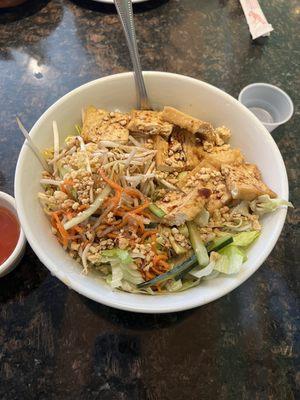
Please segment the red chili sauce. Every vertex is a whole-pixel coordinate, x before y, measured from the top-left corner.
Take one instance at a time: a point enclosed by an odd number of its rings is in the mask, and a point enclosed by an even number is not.
[[[17,244],[19,238],[20,232],[20,228],[19,223],[17,219],[13,213],[8,209],[4,207],[0,206],[0,265],[3,264],[6,259],[11,255],[15,248]]]

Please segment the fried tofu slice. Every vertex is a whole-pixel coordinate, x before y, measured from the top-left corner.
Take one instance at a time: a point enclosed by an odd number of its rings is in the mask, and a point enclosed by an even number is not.
[[[178,126],[184,129],[193,134],[199,134],[205,137],[209,137],[211,132],[213,132],[213,128],[211,124],[200,120],[182,112],[172,107],[165,106],[162,113],[162,118],[163,120]]]
[[[180,172],[186,170],[190,170],[194,168],[197,164],[198,158],[197,154],[195,150],[195,140],[189,132],[181,130],[178,130],[174,133],[173,133],[169,141],[165,139],[158,135],[154,138],[154,149],[157,150],[156,157],[156,168],[161,171],[170,172]]]
[[[168,154],[169,150],[169,145],[168,141],[159,135],[156,135],[154,139],[154,149],[157,151],[156,156],[156,168],[161,171],[170,172],[179,171],[181,170],[178,166],[174,165],[172,165],[172,163],[165,162],[168,160],[169,156]]]
[[[156,156],[156,167],[159,171],[172,172],[179,172],[194,168],[197,158],[197,156],[193,154],[192,145],[190,141],[186,142],[182,142],[183,136],[173,135],[173,134],[169,141],[165,139],[158,135],[154,138],[154,149],[157,151]]]
[[[233,149],[229,148],[224,150],[223,151],[221,147],[217,147],[210,152],[209,153],[202,150],[198,151],[199,156],[206,160],[208,163],[212,165],[219,170],[220,170],[221,166],[226,164],[233,165],[239,165],[243,163],[244,161],[244,157],[241,152],[240,149],[235,148]]]
[[[161,112],[146,110],[133,110],[130,115],[131,119],[128,125],[129,131],[146,135],[160,135],[164,137],[169,137],[172,132],[173,128],[173,124],[163,120],[161,117],[162,113]]]
[[[198,161],[197,165],[194,169],[190,171],[186,171],[186,172],[179,180],[176,186],[181,189],[183,190],[186,185],[187,187],[188,182],[189,182],[195,178],[196,179],[197,174],[201,172],[199,171],[203,168],[209,168],[213,170],[217,170],[214,166],[207,161],[208,160],[202,159],[204,160]]]
[[[232,200],[231,194],[225,184],[225,179],[218,170],[214,166],[210,164],[204,159],[192,171],[188,172],[186,176],[182,179],[181,179],[177,185],[183,192],[187,193],[189,190],[198,188],[199,189],[205,188],[211,191],[211,194],[208,199],[206,204],[206,208],[210,213],[217,209],[222,207]]]
[[[81,135],[85,141],[97,143],[103,140],[126,142],[129,136],[129,132],[126,126],[129,120],[128,115],[117,112],[110,112],[90,106],[85,110],[83,126],[82,130]]]
[[[231,132],[229,128],[222,126],[215,129],[213,127],[210,123],[200,120],[182,112],[172,107],[166,106],[163,110],[161,117],[164,120],[182,128],[186,130],[202,140],[215,145],[220,146],[228,142],[231,136]]]
[[[192,190],[187,193],[177,192],[173,192],[168,194],[160,201],[156,203],[158,207],[162,209],[167,215],[162,219],[164,223],[171,226],[179,226],[188,221],[192,221],[197,215],[204,207],[212,191],[204,188],[199,189],[197,188]]]
[[[197,150],[196,136],[190,134],[188,131],[181,129],[179,131],[174,134],[176,140],[181,143],[183,152],[185,156],[185,162],[184,169],[186,170],[190,170],[194,169],[197,165],[199,161]]]
[[[220,126],[222,127],[219,127],[214,130],[215,138],[216,145],[221,145],[228,142],[229,141],[231,137],[231,133],[230,129],[224,126]]]
[[[277,197],[276,193],[273,192],[262,180],[260,172],[256,165],[247,163],[237,166],[229,165],[225,165],[221,166],[221,172],[224,177],[226,181],[226,185],[231,194],[233,199],[246,200],[250,201],[261,195],[268,194],[272,198]]]

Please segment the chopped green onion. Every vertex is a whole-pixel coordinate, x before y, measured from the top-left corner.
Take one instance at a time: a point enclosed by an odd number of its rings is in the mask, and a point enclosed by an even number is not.
[[[159,218],[163,218],[166,214],[164,211],[153,203],[151,204],[150,204],[148,208],[149,208],[149,209],[153,214]]]

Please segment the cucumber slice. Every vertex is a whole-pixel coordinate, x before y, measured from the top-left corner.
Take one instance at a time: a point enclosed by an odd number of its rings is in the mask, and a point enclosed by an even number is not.
[[[209,253],[213,251],[217,252],[226,246],[232,243],[233,243],[233,237],[231,236],[227,236],[226,234],[226,236],[216,239],[207,247],[207,250]]]
[[[146,288],[150,286],[156,285],[158,283],[164,282],[164,281],[175,278],[176,276],[192,266],[194,267],[195,262],[197,265],[197,257],[193,254],[189,259],[184,262],[183,263],[173,267],[173,268],[165,273],[158,276],[148,281],[143,282],[137,285],[137,288],[141,289],[142,288]]]

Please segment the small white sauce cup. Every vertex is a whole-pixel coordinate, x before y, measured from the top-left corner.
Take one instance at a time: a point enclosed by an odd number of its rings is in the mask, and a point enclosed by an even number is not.
[[[0,266],[0,277],[4,276],[13,270],[18,264],[22,258],[25,250],[26,244],[26,239],[23,231],[19,222],[19,221],[16,209],[15,200],[12,196],[0,191],[0,207],[4,207],[13,213],[17,219],[20,226],[20,231],[18,241],[14,250],[11,254]]]
[[[253,83],[243,88],[239,95],[238,100],[252,112],[259,119],[269,132],[271,132],[280,125],[284,124],[292,117],[294,110],[293,102],[289,96],[281,89],[273,85],[264,83]]]

